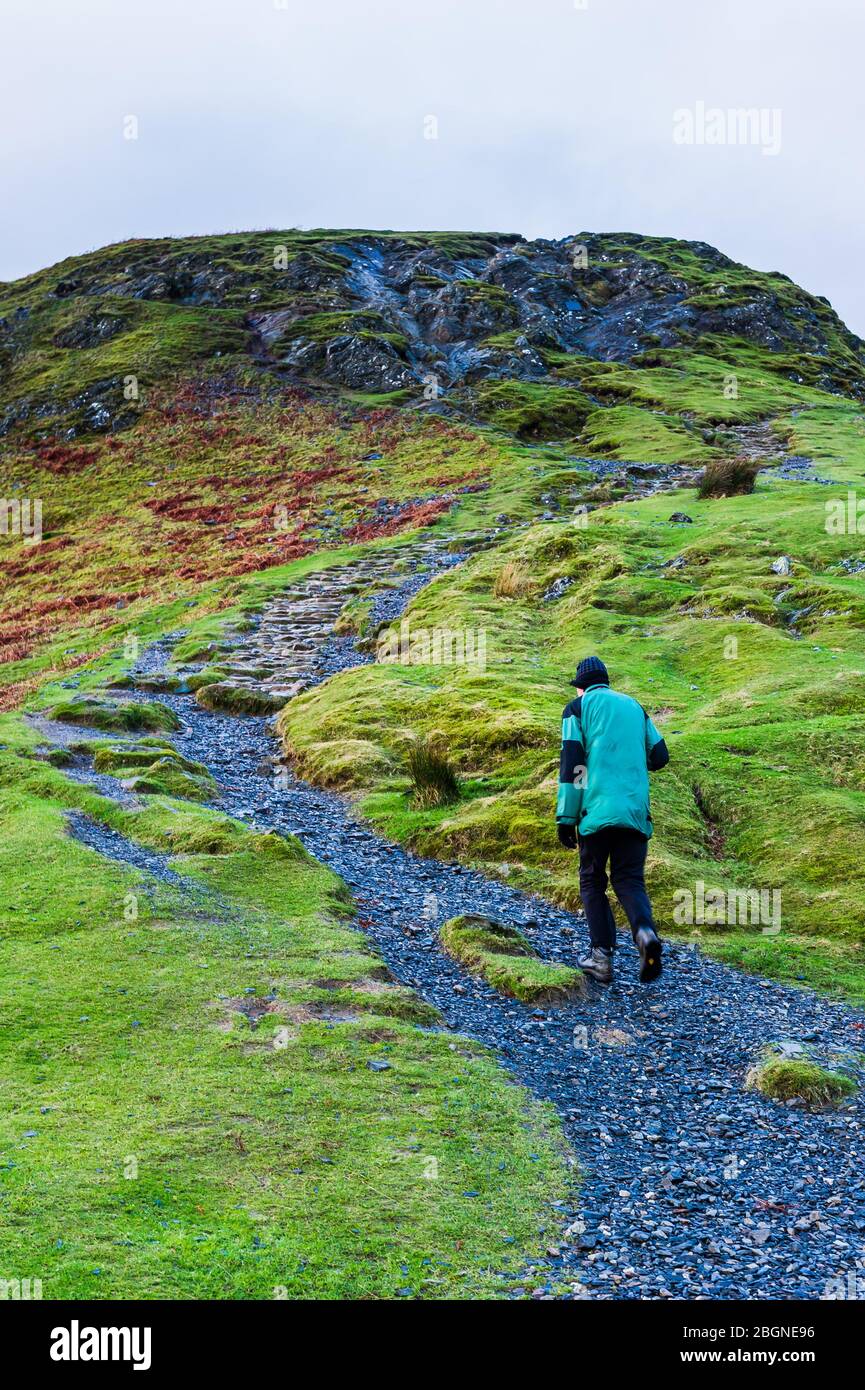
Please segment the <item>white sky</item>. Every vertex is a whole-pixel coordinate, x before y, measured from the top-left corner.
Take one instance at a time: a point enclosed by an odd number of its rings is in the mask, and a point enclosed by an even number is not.
[[[10,279],[73,254],[128,237],[298,226],[496,230],[557,237],[581,230],[642,232],[705,240],[756,268],[781,270],[815,293],[825,294],[853,329],[865,336],[865,295],[860,252],[865,196],[861,151],[865,142],[865,5],[856,0],[463,0],[0,0],[3,78],[0,94],[0,279]],[[781,150],[773,157],[754,145],[681,145],[673,142],[673,111],[697,104],[781,110]],[[124,117],[138,117],[139,139],[123,139]],[[438,140],[424,139],[424,117],[438,119]]]

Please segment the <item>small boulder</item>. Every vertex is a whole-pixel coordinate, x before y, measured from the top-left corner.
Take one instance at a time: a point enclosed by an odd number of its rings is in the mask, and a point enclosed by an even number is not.
[[[562,576],[555,580],[543,594],[542,598],[544,602],[551,602],[557,600],[563,596],[574,581],[569,576]]]

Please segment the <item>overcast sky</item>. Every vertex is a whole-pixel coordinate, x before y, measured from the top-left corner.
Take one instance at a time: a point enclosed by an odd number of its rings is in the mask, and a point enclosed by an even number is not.
[[[0,279],[10,279],[102,244],[134,237],[297,226],[495,230],[556,237],[581,231],[633,231],[705,240],[752,267],[782,270],[813,292],[825,294],[850,326],[865,337],[865,282],[862,271],[865,6],[858,0],[431,0],[2,0]],[[762,110],[764,128],[748,143],[712,112]]]

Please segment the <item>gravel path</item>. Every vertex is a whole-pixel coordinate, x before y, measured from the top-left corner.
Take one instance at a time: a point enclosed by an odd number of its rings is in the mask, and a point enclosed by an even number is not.
[[[167,857],[129,840],[118,832],[94,821],[81,811],[68,811],[66,818],[72,834],[77,840],[116,862],[125,864],[146,872],[165,884],[182,888],[191,886],[189,881],[171,869]],[[201,895],[202,890],[196,885],[191,885]]]

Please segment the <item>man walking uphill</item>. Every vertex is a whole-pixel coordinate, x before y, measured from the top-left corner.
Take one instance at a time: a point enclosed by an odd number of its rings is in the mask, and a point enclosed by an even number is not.
[[[578,695],[563,711],[561,762],[556,815],[559,841],[566,849],[580,849],[580,890],[590,932],[590,952],[577,963],[584,972],[604,984],[612,981],[612,953],[616,945],[615,922],[606,894],[608,860],[610,881],[628,920],[640,957],[640,980],[646,984],[661,974],[661,943],[656,932],[644,877],[644,867],[652,829],[648,772],[662,768],[670,761],[666,745],[643,707],[633,699],[610,688],[607,670],[600,658],[589,657],[580,662],[574,682]]]

